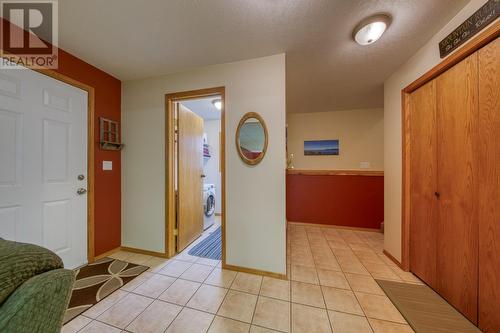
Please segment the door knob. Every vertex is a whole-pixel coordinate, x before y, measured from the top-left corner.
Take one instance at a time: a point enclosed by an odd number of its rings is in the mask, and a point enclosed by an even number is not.
[[[78,175],[77,179],[81,181],[85,179],[85,176],[83,174],[79,174],[81,175]]]
[[[82,195],[86,193],[87,191],[87,190],[83,188],[79,188],[77,191],[78,196],[79,195]]]
[[[202,173],[201,178],[205,178],[206,176],[207,175],[203,174]]]

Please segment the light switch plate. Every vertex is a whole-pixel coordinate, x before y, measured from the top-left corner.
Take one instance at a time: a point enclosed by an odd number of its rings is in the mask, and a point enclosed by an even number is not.
[[[109,171],[113,169],[113,165],[112,161],[103,161],[102,165],[102,169],[105,171]]]
[[[365,169],[371,168],[370,167],[370,162],[360,162],[360,168]]]

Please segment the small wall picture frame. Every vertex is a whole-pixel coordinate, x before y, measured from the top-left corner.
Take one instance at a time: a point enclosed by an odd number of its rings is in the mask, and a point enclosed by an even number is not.
[[[333,140],[314,140],[304,141],[304,155],[306,156],[339,155],[340,151],[339,144],[339,139]]]
[[[100,131],[100,146],[102,150],[113,150],[117,151],[122,149],[123,145],[121,142],[119,122],[111,120],[106,118],[100,117],[99,121]]]

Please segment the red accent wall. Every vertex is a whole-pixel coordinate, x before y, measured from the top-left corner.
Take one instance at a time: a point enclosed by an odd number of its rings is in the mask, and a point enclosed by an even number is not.
[[[94,156],[94,168],[95,172],[94,191],[95,210],[94,215],[95,226],[94,243],[96,256],[121,245],[121,155],[119,151],[111,151],[101,150],[99,146],[99,116],[118,121],[121,121],[121,81],[72,55],[59,48],[59,65],[58,72],[94,88],[95,101],[94,136],[95,147]],[[102,161],[113,161],[113,171],[102,171]]]
[[[58,67],[57,72],[94,88],[95,98],[94,110],[95,114],[95,176],[94,187],[95,213],[95,233],[94,237],[95,245],[94,253],[96,256],[121,245],[121,155],[119,151],[102,151],[99,147],[99,116],[118,121],[121,121],[121,81],[59,48],[58,57]],[[113,171],[102,171],[102,160],[113,161]],[[2,27],[9,22],[1,18]]]
[[[287,174],[286,202],[287,220],[293,222],[297,222],[379,229],[384,217],[384,176],[334,175],[313,175]]]
[[[95,216],[95,232],[94,239],[96,256],[121,245],[121,153],[117,151],[104,151],[99,148],[99,116],[118,121],[121,121],[121,81],[72,55],[60,49],[59,54],[59,65],[58,72],[94,88],[95,100],[94,113],[95,125],[95,147],[94,156],[95,178],[94,184]],[[102,164],[104,160],[113,162],[113,171],[102,171]]]

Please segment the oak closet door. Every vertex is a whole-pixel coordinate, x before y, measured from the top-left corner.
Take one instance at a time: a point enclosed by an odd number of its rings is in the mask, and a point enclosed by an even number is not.
[[[478,106],[478,69],[477,52],[456,65],[436,79],[437,111],[437,131],[438,151],[437,155],[439,219],[437,237],[437,291],[471,321],[477,324],[478,268],[478,223],[475,213],[477,209],[477,180],[475,176],[475,160],[477,147],[474,140],[477,133]]]
[[[500,55],[500,41],[497,39],[479,51],[479,126],[480,130],[479,141],[477,145],[478,159],[478,182],[479,186],[478,199],[479,243],[479,327],[486,333],[500,332],[500,213]]]
[[[410,209],[411,213],[410,234],[410,270],[431,287],[436,288],[436,243],[438,216],[435,193],[437,189],[437,175],[436,104],[436,82],[434,80],[421,87],[410,95],[410,148],[411,152],[410,169],[410,190],[411,194]]]

